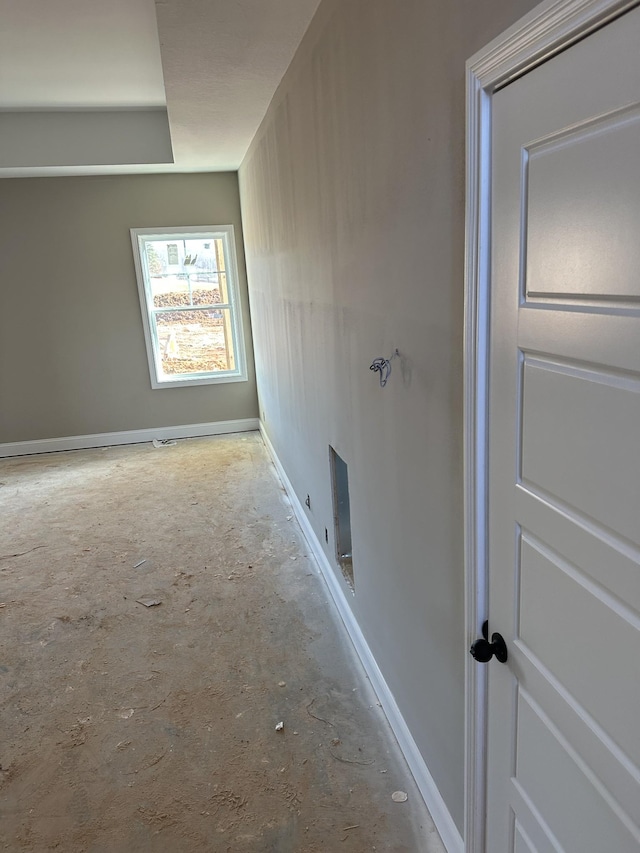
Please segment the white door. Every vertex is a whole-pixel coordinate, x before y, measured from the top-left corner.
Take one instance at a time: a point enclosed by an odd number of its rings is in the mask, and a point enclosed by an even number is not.
[[[489,590],[489,631],[502,633],[509,649],[507,663],[487,662],[489,678],[487,852],[639,853],[640,839],[640,8],[636,8],[496,93],[493,98],[491,337],[490,341]]]

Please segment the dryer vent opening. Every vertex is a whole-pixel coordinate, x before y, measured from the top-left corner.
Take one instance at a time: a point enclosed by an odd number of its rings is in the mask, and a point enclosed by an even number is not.
[[[354,590],[354,578],[352,552],[352,542],[349,493],[348,472],[347,465],[331,446],[330,449],[330,460],[332,481],[333,507],[335,529],[336,553],[337,559],[345,578],[352,590]]]

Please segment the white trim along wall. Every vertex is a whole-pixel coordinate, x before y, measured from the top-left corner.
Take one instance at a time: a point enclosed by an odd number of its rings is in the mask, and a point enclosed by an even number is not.
[[[466,120],[466,247],[465,270],[464,410],[465,601],[467,647],[479,636],[482,623],[487,617],[487,564],[486,471],[488,467],[487,360],[489,334],[488,309],[490,294],[491,186],[490,181],[492,96],[495,91],[543,62],[594,30],[638,4],[639,0],[547,0],[468,60],[466,71],[467,93]],[[485,850],[486,697],[486,672],[468,656],[466,666],[465,710],[466,730],[465,761],[465,853],[493,853]]]
[[[290,501],[295,514],[354,647],[378,698],[436,827],[446,848],[449,853],[463,853],[463,840],[414,740],[395,700],[378,666],[371,650],[346,599],[344,591],[310,523],[308,515],[303,508],[266,432],[261,424],[262,437]]]
[[[259,422],[257,418],[249,418],[215,422],[142,429],[27,441],[12,442],[0,444],[0,458],[54,452],[149,442],[154,439],[163,440],[209,436],[258,430]]]

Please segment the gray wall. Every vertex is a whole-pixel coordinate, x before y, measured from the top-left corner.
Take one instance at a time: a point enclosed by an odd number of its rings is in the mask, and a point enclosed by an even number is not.
[[[462,364],[464,220],[464,60],[535,5],[531,0],[324,0],[241,167],[240,177],[261,412],[269,435],[299,497],[311,496],[310,518],[320,543],[333,527],[328,447],[331,443],[349,466],[355,594],[346,596],[436,782],[459,828],[463,825],[464,665],[465,661],[462,490]],[[384,390],[368,367],[374,357],[390,355],[396,346],[402,353]],[[325,547],[334,565],[334,542]]]
[[[0,442],[27,440],[253,417],[257,416],[237,175],[233,173],[13,179],[0,182]],[[249,382],[158,390],[151,389],[129,231],[130,227],[207,225],[233,224],[235,228],[249,372]]]

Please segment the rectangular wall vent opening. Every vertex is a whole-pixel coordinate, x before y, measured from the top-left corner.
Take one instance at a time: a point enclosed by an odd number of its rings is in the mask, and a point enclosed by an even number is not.
[[[337,561],[348,584],[354,591],[354,577],[353,566],[349,490],[347,465],[331,446],[330,449],[330,459],[332,482],[333,504]]]

